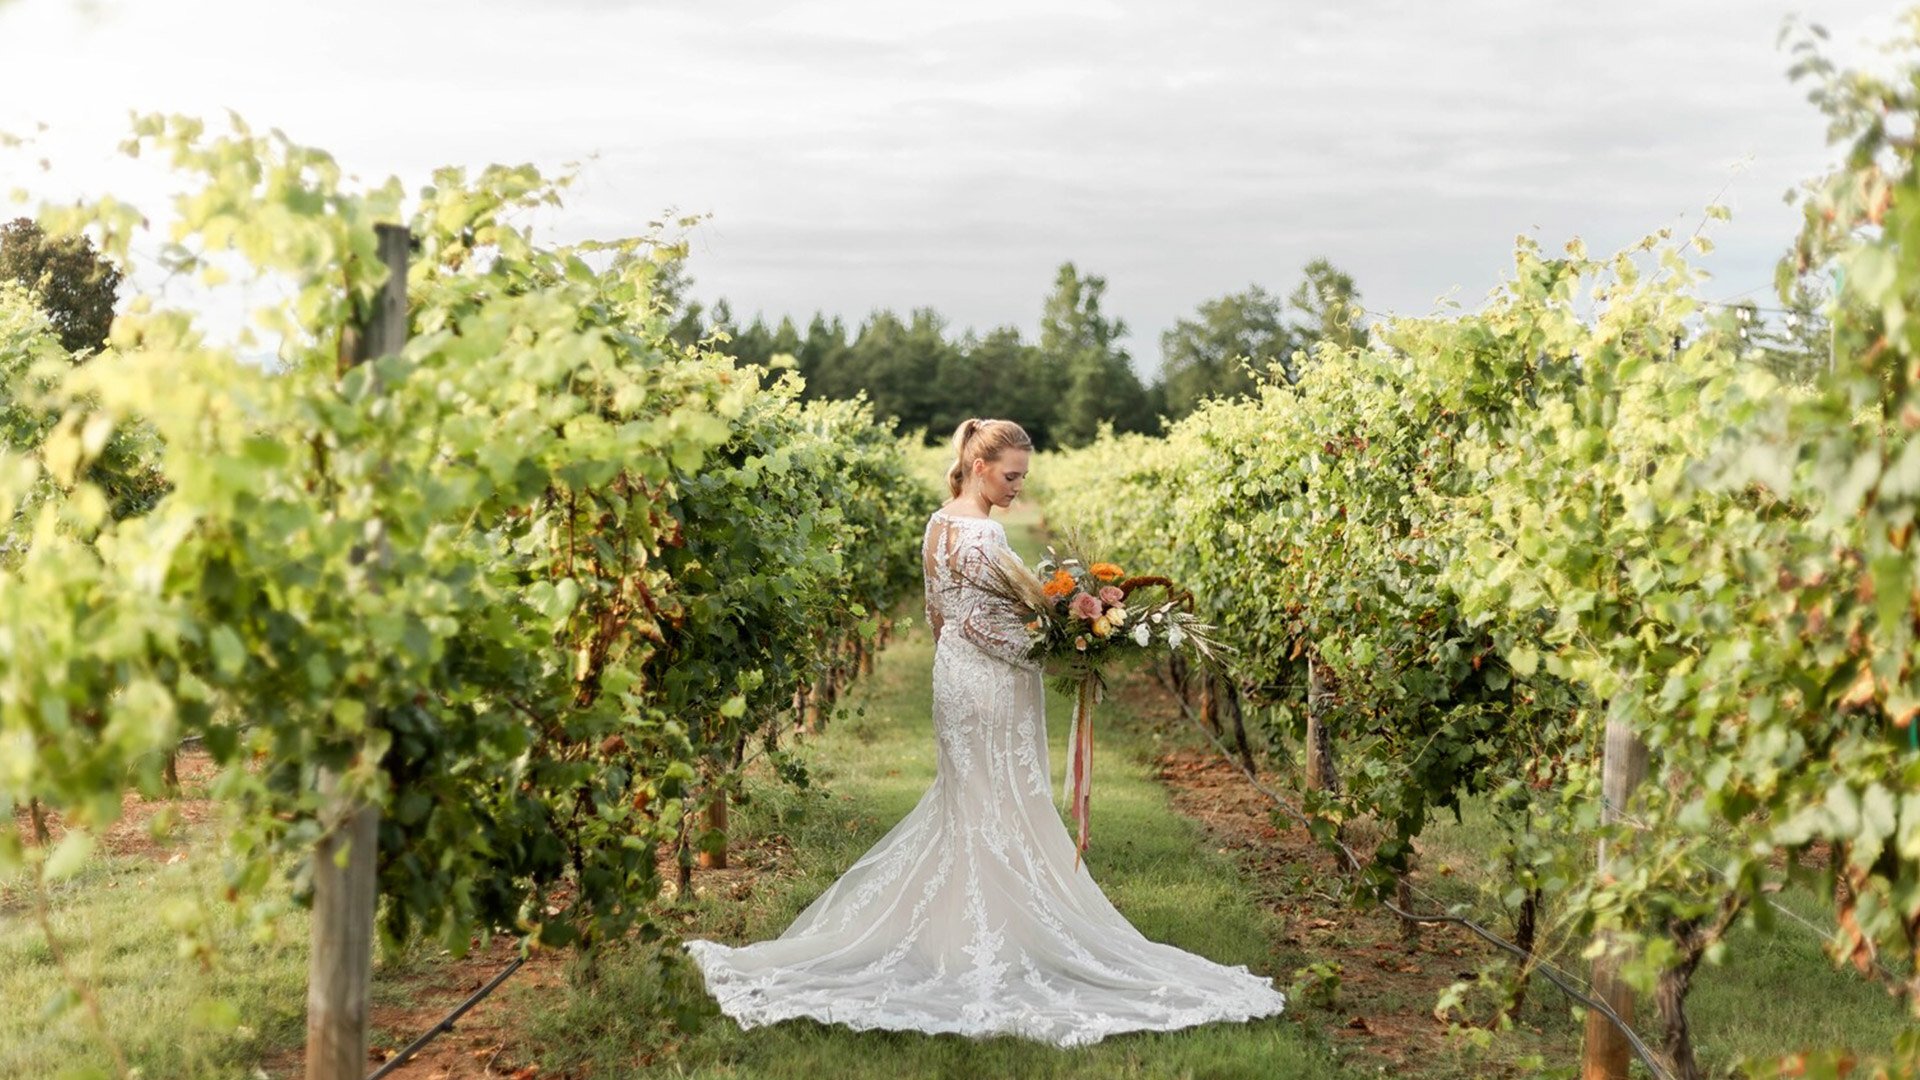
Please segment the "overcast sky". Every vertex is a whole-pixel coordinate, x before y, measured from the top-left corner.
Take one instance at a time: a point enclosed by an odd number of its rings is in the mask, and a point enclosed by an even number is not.
[[[854,324],[875,308],[935,307],[959,329],[1014,324],[1030,335],[1059,262],[1108,278],[1107,310],[1127,320],[1137,365],[1157,370],[1160,332],[1206,299],[1256,283],[1285,294],[1308,259],[1323,255],[1354,276],[1370,311],[1421,315],[1449,295],[1472,308],[1501,279],[1518,233],[1557,247],[1576,234],[1600,252],[1667,225],[1691,231],[1716,196],[1736,217],[1716,226],[1708,299],[1761,298],[1795,222],[1781,195],[1835,157],[1775,38],[1789,13],[1827,26],[1838,56],[1859,61],[1895,33],[1898,5],[1864,0],[1629,0],[1601,4],[1542,0],[1388,0],[1149,3],[1132,0],[885,2],[342,0],[303,5],[216,0],[0,0],[0,39],[7,47],[0,131],[37,135],[28,155],[0,157],[0,192],[22,185],[41,198],[110,191],[160,216],[167,180],[114,154],[131,110],[241,116],[332,152],[357,175],[419,183],[441,163],[585,163],[567,209],[542,221],[557,240],[632,234],[666,210],[713,215],[693,238],[695,294],[730,299],[737,313],[842,313]]]

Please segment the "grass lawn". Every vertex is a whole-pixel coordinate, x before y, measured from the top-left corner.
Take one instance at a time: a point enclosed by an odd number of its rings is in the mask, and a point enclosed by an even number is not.
[[[206,827],[194,827],[163,848],[95,854],[77,875],[50,886],[47,899],[51,928],[70,970],[91,988],[107,1027],[130,1065],[148,1078],[233,1077],[274,1048],[301,1039],[304,1021],[307,922],[300,912],[254,931],[238,923],[222,899],[216,839]],[[0,1002],[0,1076],[50,1078],[70,1074],[110,1076],[114,1063],[86,1009],[65,997],[69,984],[39,926],[31,888],[17,880],[0,887]],[[181,944],[181,927],[192,927],[209,948],[205,963]]]

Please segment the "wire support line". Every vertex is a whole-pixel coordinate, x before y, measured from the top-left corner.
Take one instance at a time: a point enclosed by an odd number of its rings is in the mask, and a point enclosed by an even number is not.
[[[1749,310],[1757,313],[1785,315],[1803,318],[1807,317],[1807,312],[1736,301],[1720,301],[1697,299],[1695,302],[1703,306],[1735,310]],[[1818,315],[1817,310],[1813,314]]]
[[[435,1025],[416,1039],[369,1076],[366,1080],[382,1080],[403,1065],[422,1049],[440,1035],[454,1029],[455,1024],[463,1015],[491,993],[525,963],[526,958],[522,956],[514,959],[507,967]]]
[[[1539,973],[1566,996],[1606,1019],[1628,1042],[1637,1057],[1656,1080],[1672,1080],[1672,1074],[1629,1024],[1611,1006],[1576,987],[1577,978],[1470,919],[1450,914],[1424,914],[1407,911],[1383,897],[1378,901],[1395,915],[1407,921],[1430,925],[1456,925],[1493,946],[1522,959],[1528,965],[1522,969]],[[1211,743],[1220,756],[1246,777],[1251,785],[1311,833],[1313,821],[1259,779],[1215,734],[1206,728],[1183,699],[1176,695],[1183,716]],[[1352,872],[1360,872],[1363,864],[1355,852],[1337,836],[1333,841]],[[1408,890],[1436,906],[1445,907],[1445,902],[1407,881]]]

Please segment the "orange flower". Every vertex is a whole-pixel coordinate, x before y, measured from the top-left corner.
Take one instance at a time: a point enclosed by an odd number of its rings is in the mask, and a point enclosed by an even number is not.
[[[1057,570],[1054,575],[1043,587],[1043,594],[1051,599],[1058,599],[1070,594],[1075,590],[1076,584],[1071,575],[1064,570]]]
[[[1090,574],[1102,581],[1113,581],[1122,576],[1123,572],[1120,566],[1110,563],[1102,562],[1093,564],[1090,568]]]

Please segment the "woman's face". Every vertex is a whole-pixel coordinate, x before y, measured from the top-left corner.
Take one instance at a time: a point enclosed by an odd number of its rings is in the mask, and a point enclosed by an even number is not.
[[[990,504],[1008,508],[1021,492],[1029,467],[1031,452],[1023,449],[1007,449],[994,461],[975,460],[974,469],[978,489]]]

